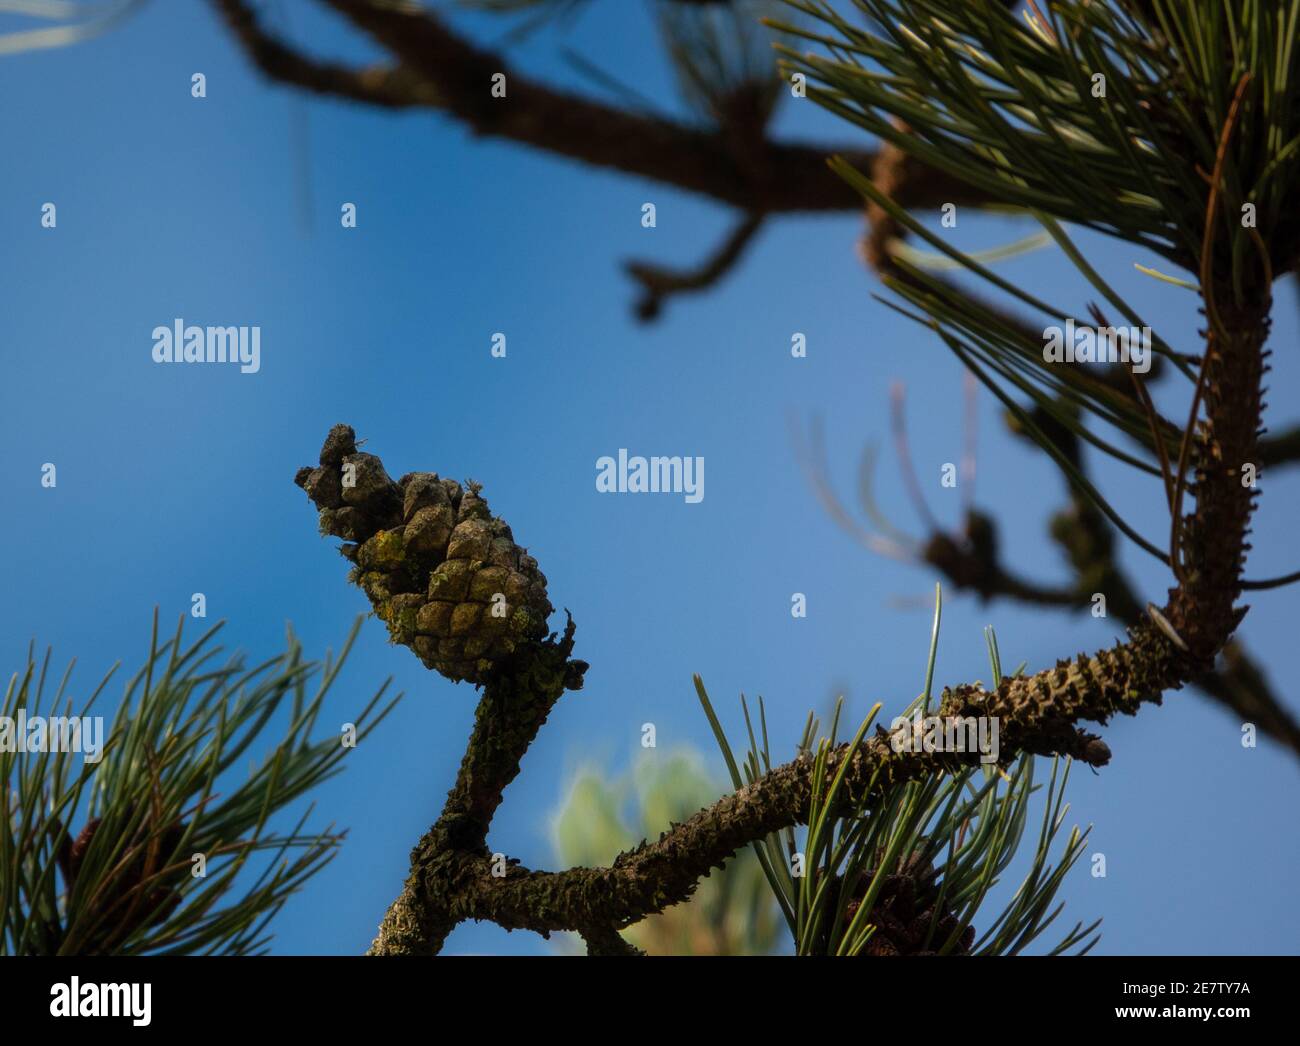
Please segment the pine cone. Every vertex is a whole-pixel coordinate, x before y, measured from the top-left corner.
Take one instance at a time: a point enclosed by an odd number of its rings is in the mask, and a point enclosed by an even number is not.
[[[939,898],[938,871],[916,851],[906,859],[899,871],[886,877],[867,919],[877,927],[860,954],[867,955],[935,955],[960,924],[957,916],[949,910],[939,912],[936,921],[936,910]],[[851,922],[874,875],[874,871],[862,878],[855,890],[855,899],[846,904],[845,923]],[[974,942],[974,926],[966,926],[949,954],[968,955]],[[935,929],[926,948],[926,941],[933,921]]]
[[[537,562],[515,543],[509,525],[492,515],[477,483],[460,484],[432,473],[409,473],[394,484],[375,455],[357,452],[354,430],[346,425],[333,426],[320,453],[320,467],[300,469],[295,479],[319,508],[321,532],[345,539],[341,553],[355,565],[349,578],[366,592],[377,616],[386,623],[393,641],[411,647],[426,666],[454,681],[485,682],[495,666],[510,656],[520,643],[545,638],[551,607]]]
[[[87,954],[110,953],[138,927],[164,923],[182,900],[178,890],[160,883],[146,893],[136,891],[144,880],[157,874],[180,843],[186,826],[175,821],[156,842],[156,856],[151,860],[147,824],[138,829],[135,838],[122,852],[131,856],[123,866],[120,859],[108,888],[101,891],[104,918],[97,923],[93,935],[82,942],[80,951]],[[101,817],[89,820],[73,841],[65,840],[58,858],[68,891],[72,891],[92,842],[102,826]],[[94,922],[94,914],[85,912],[82,918]]]

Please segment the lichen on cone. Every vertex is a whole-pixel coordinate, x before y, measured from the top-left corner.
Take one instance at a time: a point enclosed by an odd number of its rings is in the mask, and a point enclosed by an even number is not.
[[[520,643],[544,639],[552,607],[547,598],[546,580],[534,558],[515,542],[509,525],[492,515],[477,483],[464,484],[426,472],[407,473],[394,483],[377,456],[357,450],[354,429],[342,423],[331,428],[320,453],[319,466],[300,469],[295,478],[319,510],[320,532],[345,540],[340,552],[354,565],[349,578],[366,592],[376,615],[386,623],[393,641],[410,647],[426,666],[454,681],[485,682],[495,666],[512,655]]]

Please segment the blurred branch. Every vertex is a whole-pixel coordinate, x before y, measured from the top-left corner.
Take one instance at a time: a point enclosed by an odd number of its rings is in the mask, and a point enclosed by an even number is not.
[[[701,291],[710,288],[726,275],[739,261],[763,222],[764,216],[758,213],[752,213],[743,217],[734,227],[720,246],[698,267],[686,270],[675,270],[645,262],[631,261],[625,263],[625,270],[642,286],[642,294],[635,307],[636,315],[643,321],[650,321],[658,317],[667,298],[676,294]]]
[[[997,555],[996,534],[992,519],[973,511],[967,515],[965,539],[936,529],[925,546],[921,558],[939,570],[957,589],[975,591],[984,602],[996,597],[1009,598],[1033,605],[1061,607],[1073,607],[1081,605],[1079,594],[1073,587],[1042,585],[1014,575],[1002,566]]]
[[[1257,457],[1261,469],[1273,466],[1290,465],[1300,463],[1300,424],[1285,430],[1273,436],[1266,436],[1259,440]]]
[[[763,142],[758,150],[740,149],[724,130],[704,130],[667,119],[629,113],[574,94],[553,89],[512,70],[502,58],[456,35],[431,11],[381,7],[363,0],[324,0],[375,39],[394,59],[386,65],[356,71],[306,57],[265,31],[246,0],[210,0],[223,15],[254,64],[273,80],[384,107],[428,107],[462,120],[476,134],[498,136],[596,166],[607,167],[708,196],[747,212],[858,211],[862,198],[826,167],[825,156],[835,152],[866,169],[876,154],[854,148]],[[985,193],[928,169],[909,184],[901,196],[908,206],[925,207],[948,201],[977,205],[989,201]],[[506,74],[507,98],[491,98],[492,76]]]
[[[251,60],[268,77],[321,94],[341,97],[385,108],[439,107],[441,97],[432,86],[403,66],[377,65],[364,68],[353,68],[311,59],[292,49],[263,29],[254,11],[242,0],[215,0],[227,23]]]

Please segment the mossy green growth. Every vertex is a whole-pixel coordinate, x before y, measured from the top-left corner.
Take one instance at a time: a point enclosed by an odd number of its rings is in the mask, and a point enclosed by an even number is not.
[[[400,529],[380,531],[362,546],[367,568],[389,572],[399,569],[404,563],[404,546],[403,535]]]
[[[399,608],[390,604],[388,610],[388,624],[394,639],[400,643],[409,643],[415,634],[416,620],[416,611],[410,607]]]
[[[359,585],[370,599],[375,608],[377,614],[386,619],[384,607],[393,596],[388,584],[388,578],[386,574],[374,571],[368,571],[361,574],[358,580]]]

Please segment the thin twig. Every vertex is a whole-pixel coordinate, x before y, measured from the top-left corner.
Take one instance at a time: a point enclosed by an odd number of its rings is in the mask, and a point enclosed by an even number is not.
[[[969,370],[963,370],[963,381],[964,431],[961,480],[962,484],[961,503],[964,516],[969,516],[974,504],[978,423],[978,381]]]
[[[862,527],[853,517],[838,498],[830,481],[825,451],[822,423],[820,417],[814,417],[810,423],[810,446],[805,443],[798,423],[792,418],[789,426],[797,457],[817,497],[832,520],[870,551],[900,561],[916,561],[918,554],[917,546],[891,527],[891,531],[899,540],[878,535]]]
[[[735,266],[762,225],[765,215],[754,211],[747,214],[736,224],[720,246],[700,266],[685,270],[676,270],[644,262],[632,261],[625,263],[625,270],[641,284],[643,292],[636,305],[636,314],[642,322],[653,320],[660,315],[664,302],[669,296],[685,292],[696,292],[712,287]]]
[[[907,491],[918,513],[930,531],[939,533],[943,529],[929,510],[924,498],[911,458],[905,419],[905,387],[902,382],[896,381],[891,384],[890,396],[892,429],[896,452]]]

